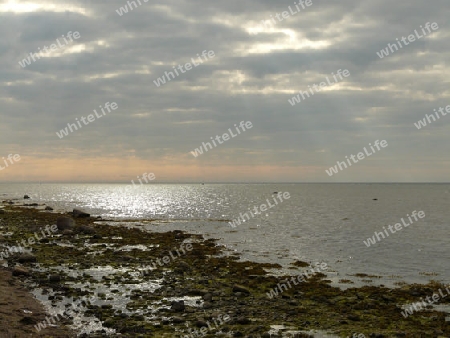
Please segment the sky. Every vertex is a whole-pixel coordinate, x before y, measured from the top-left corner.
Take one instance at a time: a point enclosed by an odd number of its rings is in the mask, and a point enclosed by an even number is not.
[[[448,182],[450,170],[449,148],[450,134],[450,116],[437,112],[439,117],[416,127],[417,123],[438,108],[450,105],[450,3],[446,0],[399,0],[344,0],[337,2],[316,0],[300,5],[298,1],[238,0],[217,1],[195,0],[135,0],[135,4],[121,0],[20,1],[0,0],[0,182],[129,182],[152,172],[157,182]],[[207,141],[212,145],[203,154],[193,153]],[[309,90],[309,94],[293,105],[292,97]],[[164,83],[158,81],[170,70],[175,75]],[[251,122],[252,128],[236,130],[241,122]],[[65,135],[60,132],[78,121],[79,125]],[[345,70],[349,76],[333,79],[333,75]],[[371,149],[377,140],[388,146]],[[40,52],[40,57],[31,58],[30,53]],[[329,170],[343,161],[334,173]],[[220,141],[211,142],[218,135]]]

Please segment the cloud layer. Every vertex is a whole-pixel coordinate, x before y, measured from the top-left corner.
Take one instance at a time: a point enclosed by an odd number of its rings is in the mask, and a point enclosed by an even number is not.
[[[450,116],[443,117],[419,130],[413,125],[435,109],[450,104],[449,78],[450,32],[448,25],[450,6],[446,0],[433,0],[433,5],[417,0],[406,2],[345,0],[338,3],[312,0],[312,5],[270,26],[260,22],[295,7],[293,1],[229,1],[183,0],[155,1],[135,0],[137,7],[120,16],[116,10],[127,5],[126,1],[113,0],[100,4],[94,1],[66,0],[64,4],[46,1],[37,3],[6,0],[0,4],[0,53],[2,62],[0,66],[0,157],[18,153],[22,160],[0,172],[0,181],[60,180],[77,181],[128,181],[145,172],[152,172],[163,181],[448,181],[450,166],[448,151]],[[378,139],[388,141],[390,147],[331,177],[324,171]],[[340,69],[348,69],[352,76],[294,106],[287,100]],[[196,158],[190,152],[217,135],[221,135],[240,121],[252,121],[253,128]],[[116,102],[120,108],[61,139],[55,134],[106,102]],[[412,33],[428,22],[439,24],[439,29],[381,59],[376,53]],[[204,51],[213,50],[216,56],[159,87],[153,82],[176,66],[189,62]],[[80,38],[23,68],[18,61],[74,31],[80,32]]]

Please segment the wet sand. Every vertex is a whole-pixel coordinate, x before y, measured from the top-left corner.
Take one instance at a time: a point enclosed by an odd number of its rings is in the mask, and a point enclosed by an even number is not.
[[[29,337],[73,337],[76,335],[70,329],[62,325],[42,330],[38,333],[33,326],[39,322],[45,320],[47,313],[42,305],[30,292],[29,288],[25,286],[19,277],[12,276],[12,272],[4,268],[0,268],[0,338]]]

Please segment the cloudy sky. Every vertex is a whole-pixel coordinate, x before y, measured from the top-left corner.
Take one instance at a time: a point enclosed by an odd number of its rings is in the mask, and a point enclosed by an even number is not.
[[[141,5],[120,15],[116,12],[128,2],[121,0],[10,1],[0,0],[0,158],[19,153],[21,160],[6,167],[1,158],[0,181],[129,181],[145,173],[154,173],[158,182],[224,181],[313,182],[400,182],[449,181],[450,114],[418,130],[413,124],[438,108],[450,105],[450,3],[446,0],[421,1],[417,0],[344,0],[337,2],[313,0],[311,6],[266,25],[260,23],[290,8],[297,11],[294,1],[242,0],[212,1],[208,0],[140,0]],[[191,152],[212,136],[221,135],[241,121],[251,121],[254,127],[195,158]],[[388,146],[330,177],[325,171],[352,154],[356,155],[376,140],[387,140]],[[293,106],[287,101],[340,69],[349,71],[351,75]],[[185,64],[205,50],[214,52],[214,57],[158,87],[153,82],[179,64]],[[119,107],[62,138],[56,133],[83,117],[87,116],[107,102],[116,102]],[[381,59],[376,53],[405,36],[413,34],[415,29],[422,37]],[[22,67],[18,62],[54,43],[58,38],[61,45]],[[436,21],[439,28],[424,36],[421,27]],[[80,37],[65,45],[63,38],[70,32],[79,32]]]

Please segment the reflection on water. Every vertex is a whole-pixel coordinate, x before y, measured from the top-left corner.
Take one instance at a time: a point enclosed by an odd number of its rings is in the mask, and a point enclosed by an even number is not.
[[[239,252],[246,259],[262,262],[278,262],[287,269],[294,260],[313,262],[326,262],[330,268],[329,277],[335,283],[342,281],[344,287],[355,286],[359,283],[397,285],[404,281],[424,283],[431,279],[450,282],[448,229],[450,193],[450,184],[205,184],[151,184],[134,187],[129,184],[0,184],[0,192],[4,197],[21,197],[25,194],[31,196],[33,202],[46,203],[61,211],[77,207],[104,218],[125,219],[136,219],[135,223],[126,223],[131,226],[139,225],[151,231],[165,231],[179,229],[216,238],[232,252]],[[426,214],[425,218],[367,248],[362,242],[385,226],[397,223],[399,219],[415,210],[423,210]],[[234,228],[230,227],[226,220],[232,220],[251,209],[264,203],[275,192],[289,191],[291,198]]]

